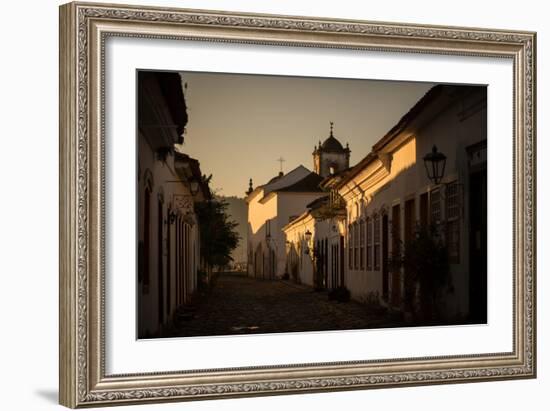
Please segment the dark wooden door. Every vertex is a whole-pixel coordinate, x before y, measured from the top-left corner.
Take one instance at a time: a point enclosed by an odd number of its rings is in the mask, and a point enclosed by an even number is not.
[[[415,214],[415,199],[410,199],[405,202],[404,233],[405,253],[407,248],[411,242],[414,238],[415,234],[415,221],[416,223]],[[405,300],[409,301],[413,301],[416,289],[415,283],[411,277],[411,273],[404,267],[403,276],[404,274],[403,283],[403,289]]]
[[[168,210],[166,221],[167,221],[166,227],[167,233],[166,232],[167,238],[166,246],[167,256],[166,262],[167,284],[167,291],[166,302],[168,314],[170,317],[171,308],[172,288],[171,284],[172,280],[172,249],[171,251],[172,244],[171,233],[172,235],[171,225],[169,219],[170,214],[170,210]]]
[[[150,277],[150,268],[151,238],[150,228],[151,224],[150,219],[150,203],[151,193],[149,189],[146,189],[144,199],[144,224],[143,257],[143,290],[146,295],[149,291]]]
[[[405,202],[405,234],[404,232],[405,237],[404,239],[406,244],[411,241],[414,237],[415,229],[415,199],[410,199]]]
[[[158,318],[159,324],[163,324],[164,322],[165,304],[164,291],[164,278],[163,255],[163,214],[162,203],[159,199],[158,203],[157,226],[157,266],[158,288]]]
[[[392,249],[395,256],[399,251],[401,247],[400,240],[400,233],[401,229],[400,218],[400,205],[398,204],[392,207]],[[401,297],[401,282],[400,269],[396,267],[392,272],[391,291],[391,300],[393,305],[399,305]]]
[[[382,289],[383,299],[387,301],[389,292],[389,283],[388,250],[388,216],[385,214],[382,219]]]
[[[428,201],[428,193],[424,193],[420,195],[420,225],[422,229],[427,229],[429,216],[428,215],[429,210]]]
[[[339,266],[340,276],[340,286],[344,287],[345,285],[345,275],[344,271],[345,267],[344,262],[345,262],[345,258],[344,251],[345,253],[344,242],[344,236],[340,236],[340,244],[339,248],[340,248],[339,258],[340,262]]]
[[[331,281],[330,288],[334,289],[338,286],[337,281],[338,283],[339,261],[339,245],[337,244],[333,244],[332,247],[332,264]]]
[[[470,246],[469,283],[469,304],[471,321],[477,323],[487,323],[487,170],[482,170],[470,175],[469,203],[470,225],[470,236],[469,240]]]
[[[323,268],[323,288],[327,288],[328,284],[328,265],[329,263],[328,258],[329,252],[328,241],[327,237],[324,241],[324,245],[325,245],[324,249]]]
[[[182,222],[183,241],[182,256],[183,261],[182,263],[183,269],[182,276],[183,274],[182,281],[182,298],[183,296],[182,304],[186,304],[188,296],[188,290],[187,283],[189,274],[188,271],[188,246],[189,248],[188,239],[188,225]]]

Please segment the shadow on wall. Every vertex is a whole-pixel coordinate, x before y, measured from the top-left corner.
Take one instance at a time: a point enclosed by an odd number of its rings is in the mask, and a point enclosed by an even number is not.
[[[58,390],[54,389],[40,389],[35,391],[35,394],[39,397],[43,398],[44,399],[48,402],[50,403],[57,404],[59,403],[59,395]]]
[[[258,278],[275,279],[278,265],[277,244],[271,240],[271,236],[263,235],[259,242],[257,237],[252,250],[251,248],[254,236],[248,236],[247,246],[247,270],[248,274]],[[255,233],[263,232],[267,234],[265,230],[266,225],[264,222]],[[251,230],[251,226],[248,222],[248,229]]]

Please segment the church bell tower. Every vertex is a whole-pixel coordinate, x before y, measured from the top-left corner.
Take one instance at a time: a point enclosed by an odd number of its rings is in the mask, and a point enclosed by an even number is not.
[[[315,146],[313,153],[313,160],[314,172],[324,177],[338,173],[350,167],[349,166],[350,149],[347,143],[345,149],[340,142],[334,137],[333,133],[334,123],[330,121],[330,136],[323,142],[319,141],[319,146]]]

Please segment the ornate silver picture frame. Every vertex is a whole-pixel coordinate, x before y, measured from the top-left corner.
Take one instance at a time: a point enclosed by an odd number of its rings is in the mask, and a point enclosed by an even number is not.
[[[60,326],[60,403],[70,408],[151,402],[176,401],[420,385],[535,378],[536,374],[536,122],[536,34],[530,32],[324,19],[268,15],[84,3],[70,3],[60,7]],[[281,46],[341,49],[428,55],[468,56],[504,59],[513,62],[513,113],[513,158],[508,159],[513,165],[513,249],[502,252],[513,253],[512,351],[481,354],[379,359],[281,365],[249,366],[213,369],[207,368],[181,371],[110,374],[106,373],[106,332],[105,297],[106,291],[105,210],[110,206],[105,200],[105,158],[106,40],[117,37],[246,44],[262,47]]]

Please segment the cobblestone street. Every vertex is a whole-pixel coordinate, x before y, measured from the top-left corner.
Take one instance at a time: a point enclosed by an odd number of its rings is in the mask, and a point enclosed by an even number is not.
[[[367,306],[354,301],[343,303],[329,300],[326,292],[316,292],[311,288],[281,281],[256,280],[243,274],[225,274],[219,276],[211,292],[201,296],[188,314],[178,321],[167,336],[197,336],[310,331],[358,329],[394,326],[387,314],[375,313],[370,312]]]

